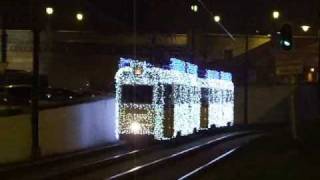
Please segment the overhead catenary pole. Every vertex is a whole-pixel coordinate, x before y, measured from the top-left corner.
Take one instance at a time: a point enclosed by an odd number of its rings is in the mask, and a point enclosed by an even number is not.
[[[133,46],[133,53],[134,59],[137,59],[137,7],[136,0],[133,0],[133,41],[134,39]]]
[[[245,53],[244,66],[243,70],[244,76],[243,74],[244,80],[244,105],[243,103],[244,109],[244,125],[247,125],[248,123],[248,80],[249,58],[249,53],[248,55],[249,47],[249,38],[248,29],[247,32],[245,36]]]
[[[32,124],[32,152],[33,158],[35,158],[39,157],[40,153],[39,138],[39,111],[38,106],[40,105],[38,104],[39,98],[38,100],[39,92],[39,62],[40,40],[40,22],[39,17],[40,5],[40,1],[38,0],[32,0],[32,21],[33,43],[33,66],[32,87],[32,114],[31,118]]]
[[[192,24],[191,33],[191,62],[194,63],[195,53],[195,30],[194,23]]]
[[[317,76],[318,84],[318,91],[319,103],[320,101],[320,8],[319,6],[318,19],[318,29],[317,33],[318,49],[318,66],[317,71],[318,69],[317,73],[318,72]]]

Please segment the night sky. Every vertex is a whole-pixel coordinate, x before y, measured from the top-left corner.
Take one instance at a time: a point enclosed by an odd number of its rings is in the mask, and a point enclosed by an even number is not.
[[[320,0],[314,0],[299,1],[295,0],[240,0],[202,0],[209,10],[215,14],[221,15],[223,24],[233,33],[245,33],[247,28],[250,33],[253,33],[258,29],[261,34],[268,34],[272,29],[274,24],[271,15],[272,10],[276,9],[281,12],[281,17],[277,23],[278,28],[282,23],[291,23],[293,26],[298,27],[303,24],[307,24],[312,26],[310,33],[315,33],[316,25],[319,24],[319,14]],[[71,0],[65,1],[57,0],[45,1],[41,0],[43,8],[49,5],[55,7],[55,12],[54,16],[50,18],[51,23],[55,29],[90,30],[108,32],[128,32],[132,31],[133,13],[133,0],[118,0],[114,1],[104,0]],[[208,14],[196,0],[136,0],[137,4],[137,30],[140,32],[155,32],[184,33],[193,28],[197,29],[198,31],[220,33],[221,31],[217,25],[213,23]],[[31,0],[1,0],[0,5],[1,14],[7,14],[8,18],[7,25],[10,28],[26,29],[30,27],[31,17],[30,19],[31,10],[30,5]],[[83,12],[85,16],[85,21],[80,23],[75,21],[75,12]],[[199,4],[199,10],[197,14],[192,13],[189,6],[194,3]],[[43,23],[47,23],[47,19],[43,18]],[[299,28],[296,28],[296,33],[299,33]],[[42,15],[45,17],[44,10]]]

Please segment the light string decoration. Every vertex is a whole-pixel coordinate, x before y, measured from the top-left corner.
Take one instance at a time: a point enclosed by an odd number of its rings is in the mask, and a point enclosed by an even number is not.
[[[228,123],[233,124],[234,112],[234,86],[232,82],[232,77],[231,73],[207,70],[205,78],[198,78],[198,66],[175,58],[170,59],[169,69],[163,69],[152,65],[144,61],[139,61],[120,57],[119,68],[115,76],[116,88],[116,118],[118,125],[119,134],[138,134],[153,135],[157,140],[161,140],[173,138],[180,134],[183,136],[194,133],[194,129],[200,130],[201,98],[201,88],[208,88],[208,123],[207,128],[214,124],[218,127],[226,126]],[[125,102],[125,95],[124,86],[134,87],[145,86],[151,87],[152,95],[152,101],[148,103],[142,102]],[[167,137],[164,132],[165,126],[165,98],[168,98],[166,94],[166,86],[170,86],[173,91],[169,94],[173,108],[173,132],[171,137]]]

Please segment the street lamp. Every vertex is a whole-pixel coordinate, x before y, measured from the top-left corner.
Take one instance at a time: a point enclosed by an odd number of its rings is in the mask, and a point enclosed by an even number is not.
[[[82,21],[84,18],[83,14],[82,13],[78,13],[76,14],[76,18],[78,21]]]
[[[311,67],[313,68],[310,68],[310,72],[314,73],[315,72],[315,68]]]
[[[217,23],[219,23],[221,19],[221,17],[217,15],[214,16],[214,21]]]
[[[194,14],[192,22],[191,31],[191,55],[192,53],[191,58],[193,62],[194,59],[195,51],[194,47],[195,49],[195,23],[194,23],[196,16],[195,14],[198,12],[198,5],[194,4],[191,5],[191,10]]]
[[[191,5],[191,9],[194,13],[198,12],[198,5]]]
[[[275,12],[274,10],[272,14],[273,18],[274,19],[279,19],[280,15],[280,12],[275,10]]]
[[[311,27],[307,25],[302,25],[301,28],[304,32],[308,32]]]
[[[52,15],[54,13],[54,9],[51,7],[46,7],[46,14],[48,15]]]
[[[272,46],[275,47],[276,47],[276,44],[278,40],[278,36],[276,35],[280,35],[280,33],[277,29],[278,24],[277,20],[278,20],[280,16],[280,12],[276,10],[275,9],[272,13],[272,19],[273,17],[272,26],[272,31],[269,37],[271,37]]]

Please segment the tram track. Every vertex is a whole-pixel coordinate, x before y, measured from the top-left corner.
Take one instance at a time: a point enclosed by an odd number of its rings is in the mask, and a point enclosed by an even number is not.
[[[240,146],[233,148],[223,153],[217,157],[216,157],[208,162],[200,166],[184,175],[179,178],[178,180],[185,180],[197,177],[199,174],[204,173],[205,173],[206,170],[212,166],[213,166],[217,163],[226,158],[229,156],[230,156],[241,148],[241,146]]]
[[[169,153],[178,147],[184,147],[193,146],[191,142],[190,141],[179,143],[167,142],[164,144],[151,147],[142,150],[129,152],[128,153],[120,154],[104,159],[99,159],[99,160],[84,164],[71,169],[66,169],[57,173],[42,177],[42,178],[47,179],[71,179],[74,175],[76,180],[79,176],[82,179],[97,179],[94,177],[87,177],[87,174],[89,174],[97,169],[103,169],[107,168],[106,172],[109,174],[106,176],[110,176],[119,172],[128,167],[134,167],[136,163],[147,161],[154,158],[159,158]],[[221,138],[230,137],[238,133],[225,133],[221,134],[211,136],[199,138],[206,142],[207,140],[212,138],[217,139]]]
[[[180,155],[173,155],[178,153],[182,155],[200,149],[227,141],[239,137],[254,133],[251,131],[246,131],[244,132],[240,132],[224,133],[202,137],[180,143],[174,143],[170,142],[162,144],[158,144],[140,149],[127,149],[123,147],[113,147],[115,150],[101,150],[97,153],[81,155],[82,156],[72,156],[63,160],[50,161],[46,163],[36,163],[35,165],[18,169],[6,173],[0,172],[2,179],[101,179],[114,177],[115,178],[122,173],[135,168],[138,169],[142,169],[137,167],[151,162],[160,161],[144,167],[143,169],[151,169],[150,167],[159,166],[156,164],[165,162],[158,160],[170,156],[172,156],[179,159]],[[95,175],[96,170],[102,172],[96,176]],[[130,173],[122,177],[131,177]]]
[[[90,149],[60,156],[46,158],[31,162],[27,162],[15,165],[0,168],[0,177],[3,179],[41,179],[47,176],[50,176],[67,172],[81,168],[77,164],[81,164],[80,165],[82,169],[93,162],[98,164],[98,160],[108,159],[109,158],[108,162],[111,162],[115,157],[119,160],[125,156],[129,156],[133,154],[142,153],[142,149],[135,149],[128,147],[122,142],[114,144],[97,148]]]
[[[87,171],[79,170],[76,172],[68,172],[61,174],[57,176],[46,177],[46,179],[99,179],[118,178],[131,179],[137,170],[144,169],[141,171],[149,170],[161,164],[166,161],[160,160],[169,156],[173,156],[178,159],[184,156],[183,154],[197,151],[194,149],[199,149],[206,148],[206,146],[210,146],[219,144],[225,141],[228,141],[238,137],[245,136],[256,132],[250,131],[240,132],[226,133],[203,138],[196,140],[196,141],[176,146],[165,146],[162,148],[146,153],[142,153],[143,155],[128,159],[123,159],[123,161],[119,161],[116,163],[111,164],[107,164],[98,167],[91,163],[91,167],[96,167]],[[175,155],[173,154],[181,154],[181,156]],[[132,171],[133,173],[129,173]]]
[[[120,142],[118,143],[112,144],[96,148],[87,149],[87,150],[80,151],[69,153],[63,155],[59,155],[50,157],[41,158],[34,161],[28,161],[15,164],[12,164],[0,166],[0,174],[5,173],[26,169],[33,167],[32,168],[53,163],[60,161],[67,160],[71,160],[75,158],[84,157],[94,153],[101,153],[103,152],[116,150],[121,148],[124,147],[124,142]]]
[[[217,157],[218,159],[215,158],[212,162],[218,161],[219,157],[226,153],[230,154],[231,150],[239,148],[241,143],[233,147],[229,145],[237,141],[241,141],[251,137],[260,136],[249,132],[247,133],[242,133],[234,135],[230,135],[224,136],[220,138],[214,139],[200,145],[195,146],[161,158],[155,160],[147,163],[136,166],[128,170],[106,178],[107,179],[160,179],[164,178],[160,175],[166,175],[166,179],[178,179],[184,172],[186,177],[192,176],[199,171],[201,171],[197,168],[204,166],[201,162],[197,162],[198,160],[205,161],[207,157],[202,157],[204,156],[200,154],[212,154],[211,151],[216,153],[213,153],[213,157]],[[197,164],[196,166],[190,165],[191,162]],[[222,148],[226,145],[226,149]],[[182,166],[178,166],[179,163]]]

